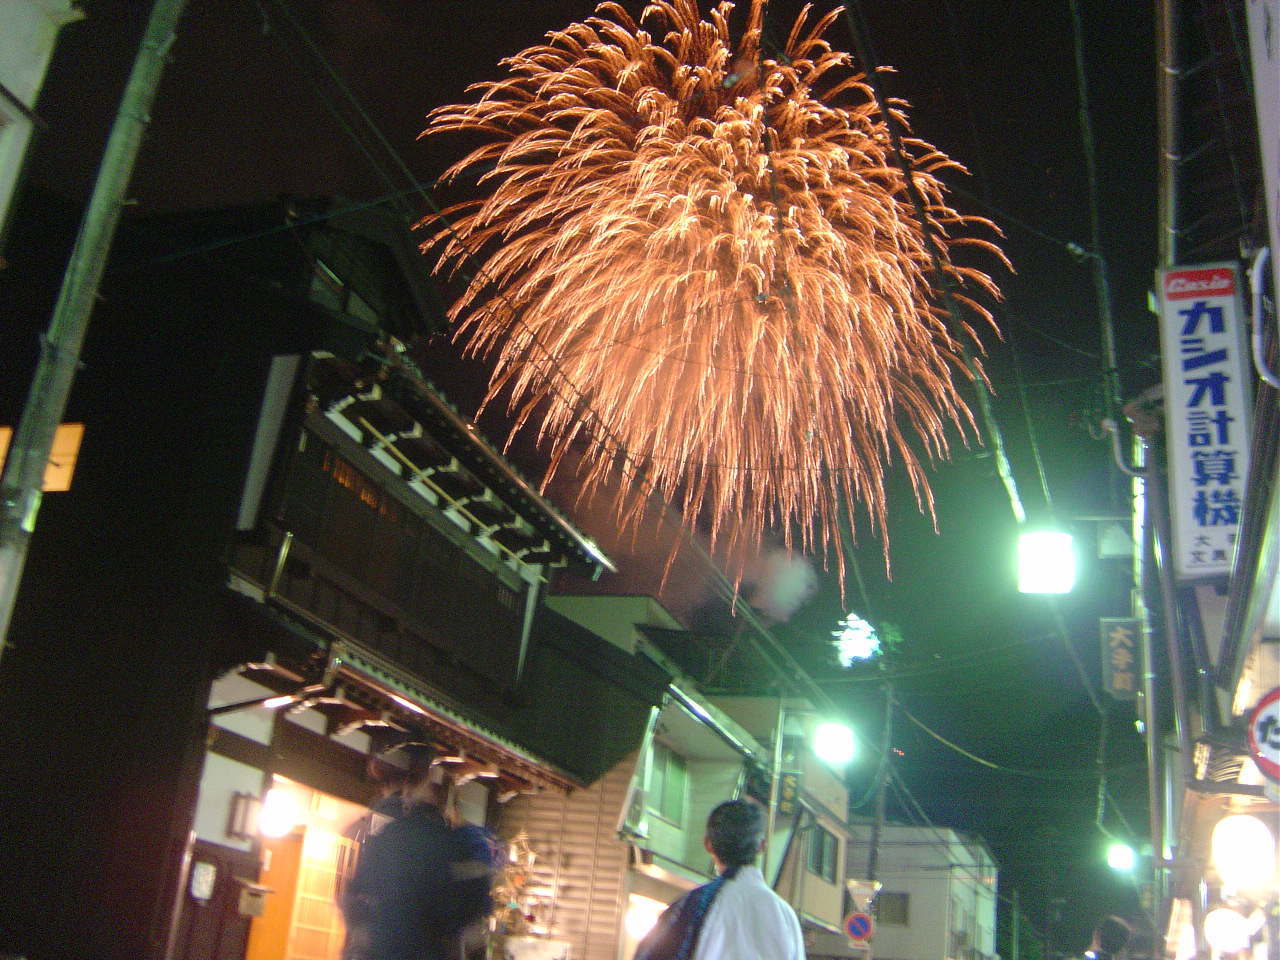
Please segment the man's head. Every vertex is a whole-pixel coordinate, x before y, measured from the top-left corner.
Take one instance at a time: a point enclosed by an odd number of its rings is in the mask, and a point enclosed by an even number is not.
[[[751,864],[762,849],[765,836],[765,812],[759,803],[749,799],[743,798],[723,802],[713,810],[708,819],[704,846],[714,856],[721,867],[740,866]]]
[[[1131,933],[1131,929],[1128,923],[1119,917],[1113,915],[1105,917],[1101,920],[1095,930],[1094,939],[1094,946],[1096,950],[1109,955],[1114,956],[1122,952],[1128,944]]]

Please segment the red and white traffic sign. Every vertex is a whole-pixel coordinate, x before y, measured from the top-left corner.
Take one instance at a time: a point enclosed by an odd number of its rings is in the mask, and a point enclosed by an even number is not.
[[[869,914],[862,912],[854,912],[845,917],[843,924],[844,931],[849,939],[856,942],[864,942],[870,940],[874,933],[874,920]]]
[[[1249,749],[1252,757],[1263,774],[1272,780],[1280,782],[1280,686],[1265,694],[1249,715],[1247,732]]]

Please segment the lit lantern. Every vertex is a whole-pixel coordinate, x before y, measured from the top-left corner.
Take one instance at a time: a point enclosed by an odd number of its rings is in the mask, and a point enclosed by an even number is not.
[[[1261,890],[1271,887],[1275,871],[1275,838],[1265,823],[1257,817],[1246,814],[1234,814],[1222,818],[1214,827],[1211,842],[1211,858],[1224,886],[1233,890]]]

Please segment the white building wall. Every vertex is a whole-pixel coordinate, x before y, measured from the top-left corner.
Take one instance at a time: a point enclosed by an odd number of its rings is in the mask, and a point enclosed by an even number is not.
[[[906,894],[908,901],[907,923],[901,926],[878,919],[871,949],[876,960],[981,960],[995,956],[996,900],[996,867],[983,845],[949,829],[886,825],[881,834],[876,877],[883,885],[879,896]],[[851,845],[848,869],[850,878],[866,877],[871,825],[859,824],[852,826],[855,839]]]
[[[0,4],[0,84],[28,110],[33,111],[61,26],[82,16],[70,0],[3,0]],[[33,123],[4,92],[0,92],[0,236],[8,218],[13,197],[33,130]]]

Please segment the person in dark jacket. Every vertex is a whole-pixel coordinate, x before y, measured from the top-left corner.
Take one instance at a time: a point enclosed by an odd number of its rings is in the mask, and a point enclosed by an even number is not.
[[[343,901],[349,930],[359,931],[359,937],[349,937],[343,960],[446,960],[460,925],[450,870],[455,844],[453,830],[436,805],[436,788],[430,781],[428,760],[421,775],[405,786],[398,816],[367,840]]]

